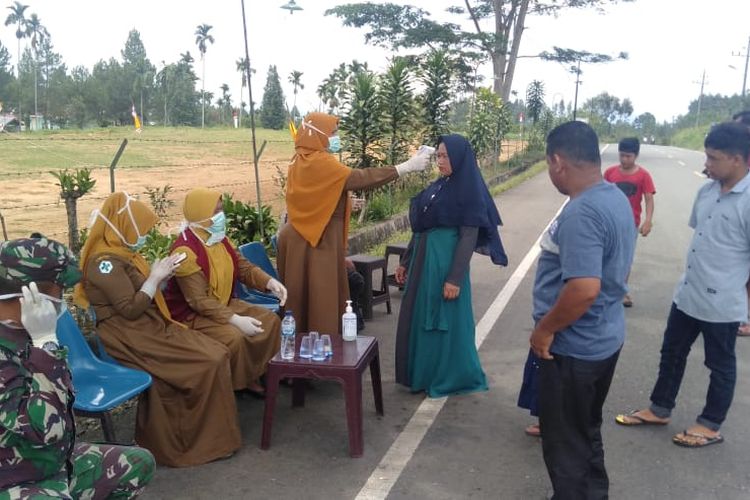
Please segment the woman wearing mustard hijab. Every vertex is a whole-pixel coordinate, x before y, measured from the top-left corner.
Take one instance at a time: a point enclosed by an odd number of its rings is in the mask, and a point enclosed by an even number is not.
[[[429,162],[429,154],[422,151],[406,162],[394,167],[352,169],[340,163],[334,155],[340,148],[337,117],[319,112],[307,114],[302,122],[295,141],[295,155],[288,169],[286,201],[288,213],[288,222],[279,233],[278,246],[278,265],[280,277],[290,291],[286,310],[293,310],[298,331],[318,331],[322,333],[341,334],[341,317],[349,293],[345,261],[350,205],[348,191],[379,187],[409,172],[425,170]]]
[[[188,192],[183,207],[186,226],[173,245],[172,255],[185,254],[186,258],[177,270],[174,279],[169,282],[166,292],[167,302],[173,317],[225,345],[230,353],[233,384],[235,390],[247,390],[262,396],[264,389],[258,380],[265,372],[268,361],[280,350],[280,319],[276,314],[265,308],[249,304],[233,297],[235,283],[239,281],[249,287],[263,291],[268,290],[280,297],[283,306],[287,291],[282,284],[239,255],[225,235],[225,220],[220,192],[199,188]]]
[[[96,330],[109,354],[125,365],[143,370],[152,375],[153,384],[139,402],[136,426],[136,442],[152,452],[159,464],[177,467],[198,465],[230,455],[241,446],[241,440],[227,348],[219,342],[174,321],[169,314],[160,286],[178,267],[173,257],[159,260],[150,266],[137,251],[145,240],[145,235],[157,223],[157,217],[149,207],[124,193],[113,193],[95,213],[81,256],[83,267],[83,282],[75,290],[75,301],[83,307],[92,307],[96,316]]]

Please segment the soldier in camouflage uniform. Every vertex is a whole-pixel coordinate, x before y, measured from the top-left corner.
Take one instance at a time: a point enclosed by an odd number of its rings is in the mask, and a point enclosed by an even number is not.
[[[75,431],[73,414],[73,389],[66,359],[66,350],[47,340],[53,340],[56,321],[66,306],[61,299],[63,289],[78,282],[81,276],[75,256],[63,244],[44,238],[30,238],[3,242],[0,246],[0,500],[53,498],[122,499],[136,497],[152,478],[155,466],[154,459],[150,452],[142,448],[102,444],[75,443]]]

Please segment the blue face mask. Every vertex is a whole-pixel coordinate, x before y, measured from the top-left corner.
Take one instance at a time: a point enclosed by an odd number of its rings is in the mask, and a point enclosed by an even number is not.
[[[224,212],[222,211],[211,217],[212,225],[205,229],[211,234],[206,241],[206,245],[210,246],[220,242],[225,238],[226,224],[226,217]]]
[[[341,144],[340,137],[337,135],[334,136],[330,137],[329,136],[328,141],[329,141],[328,150],[331,153],[338,153],[341,149]]]
[[[138,236],[136,243],[133,245],[129,245],[131,249],[136,250],[136,251],[141,249],[147,242],[147,236]]]

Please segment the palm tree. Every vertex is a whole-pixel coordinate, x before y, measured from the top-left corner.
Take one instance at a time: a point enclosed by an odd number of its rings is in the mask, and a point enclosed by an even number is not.
[[[296,101],[298,89],[303,90],[304,86],[301,82],[301,78],[303,73],[299,71],[293,70],[291,74],[289,75],[288,80],[293,86],[294,101],[293,105],[293,109],[297,108],[296,107]]]
[[[34,13],[30,17],[26,23],[26,36],[30,37],[35,60],[34,63],[34,106],[35,115],[38,115],[38,82],[37,84],[38,75],[39,48],[43,40],[49,37],[49,31],[42,25],[38,16]]]
[[[240,102],[244,93],[244,87],[247,86],[247,71],[246,73],[247,60],[244,56],[236,61],[236,67],[237,71],[241,73],[241,83]],[[242,107],[240,104],[239,114],[238,127],[241,128]],[[255,71],[254,69],[251,69],[251,73]]]
[[[214,44],[214,37],[208,33],[212,29],[212,25],[202,24],[197,26],[195,33],[196,38],[195,41],[201,54],[202,68],[202,129],[205,124],[205,55],[207,48],[207,43]]]
[[[7,17],[4,24],[8,26],[16,23],[17,51],[17,60],[16,64],[17,76],[20,82],[20,45],[21,39],[27,37],[27,32],[25,28],[27,21],[24,13],[28,6],[15,1],[13,5],[6,7],[12,11]],[[19,99],[18,116],[19,122],[22,120],[21,115],[21,87],[19,84]]]
[[[224,116],[224,112],[226,108],[231,108],[231,96],[229,93],[229,85],[225,83],[220,86],[220,90],[222,91],[222,96],[220,99],[221,103],[219,104],[220,110],[220,119],[223,125]]]
[[[167,108],[169,93],[169,76],[171,65],[169,65],[164,61],[162,60],[163,69],[156,74],[156,79],[160,86],[164,94],[164,101],[163,124],[166,127],[168,124],[168,108]]]
[[[28,5],[24,5],[17,1],[16,0],[12,6],[6,7],[12,11],[7,17],[5,21],[5,26],[9,26],[16,23],[16,35],[18,44],[17,53],[17,60],[16,65],[17,73],[17,77],[20,76],[20,69],[19,65],[20,61],[20,41],[27,36],[26,25],[27,21],[25,17],[25,11],[28,7]]]

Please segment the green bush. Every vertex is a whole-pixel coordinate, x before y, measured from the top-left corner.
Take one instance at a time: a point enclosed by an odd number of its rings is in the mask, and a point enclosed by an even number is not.
[[[260,229],[258,212],[255,207],[238,200],[234,200],[231,194],[224,193],[223,198],[223,209],[226,216],[226,232],[228,237],[238,246],[253,241],[260,240]],[[265,239],[263,242],[267,247],[270,242],[270,237],[276,232],[277,224],[275,219],[272,214],[271,207],[267,205],[262,205],[262,216]]]
[[[385,191],[374,194],[370,200],[367,207],[367,213],[366,218],[370,221],[380,221],[388,219],[395,213],[393,199],[392,195],[389,192]]]
[[[161,234],[155,227],[148,233],[146,243],[139,251],[146,259],[150,263],[158,259],[163,258],[169,255],[172,245],[176,238],[176,235],[167,235]]]

